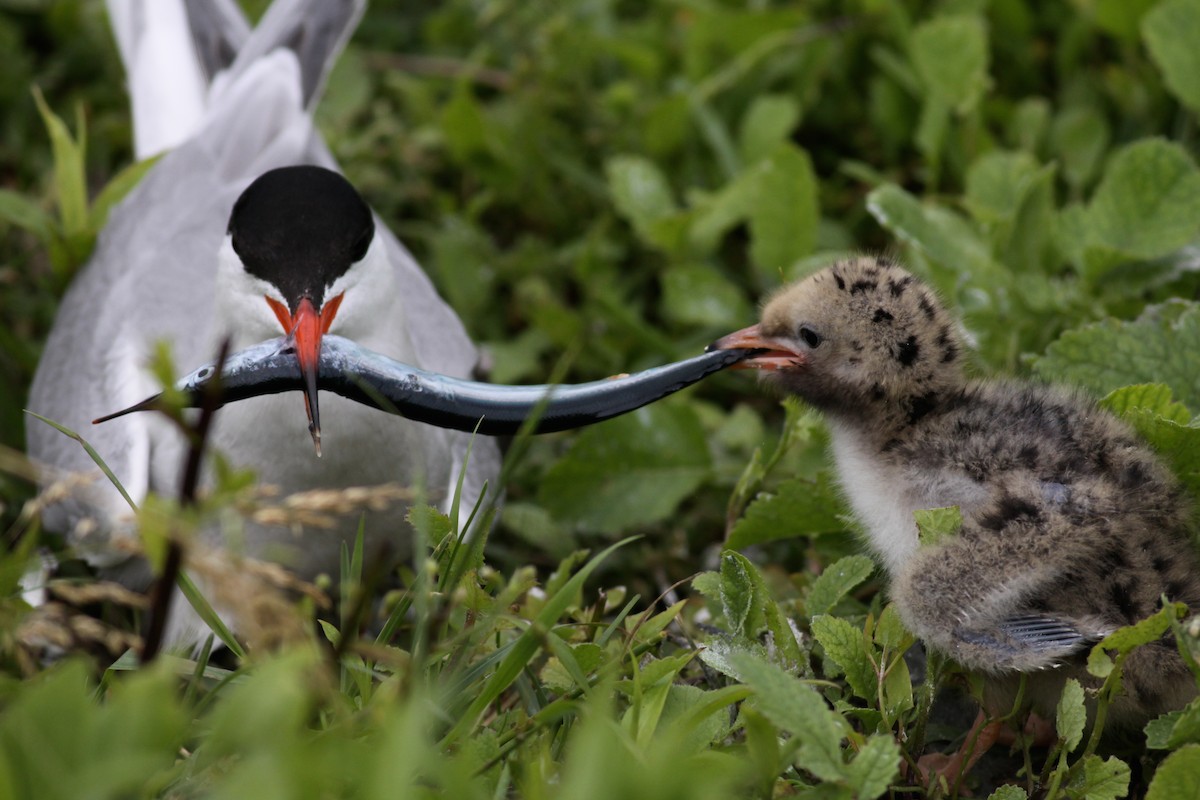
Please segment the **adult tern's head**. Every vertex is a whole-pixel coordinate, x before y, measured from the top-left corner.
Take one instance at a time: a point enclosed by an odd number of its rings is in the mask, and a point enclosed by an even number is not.
[[[222,293],[231,308],[221,309],[231,329],[257,339],[277,335],[279,328],[294,339],[296,355],[306,384],[305,403],[314,444],[320,454],[320,428],[317,382],[321,338],[334,323],[347,291],[360,281],[361,274],[386,267],[379,248],[372,249],[375,227],[371,210],[351,184],[336,172],[317,166],[291,166],[271,170],[255,180],[237,199],[229,219],[226,241],[221,251],[222,273],[229,281]]]

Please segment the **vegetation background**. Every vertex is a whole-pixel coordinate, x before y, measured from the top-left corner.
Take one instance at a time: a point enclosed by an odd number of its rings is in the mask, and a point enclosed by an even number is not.
[[[509,454],[506,501],[485,556],[448,545],[449,522],[430,510],[413,519],[426,547],[390,598],[382,631],[349,613],[364,575],[361,551],[345,554],[342,617],[277,647],[235,642],[227,660],[164,658],[141,668],[113,616],[91,628],[62,603],[31,613],[15,585],[37,531],[22,463],[25,394],[60,295],[89,250],[109,204],[136,179],[121,69],[100,1],[0,0],[0,445],[0,491],[9,551],[0,564],[0,797],[916,797],[995,792],[994,797],[1195,797],[1200,779],[1200,705],[1151,725],[1145,747],[1112,756],[1084,734],[1083,693],[1072,686],[1058,707],[1058,742],[1047,749],[1024,741],[964,779],[924,787],[914,766],[919,755],[959,745],[972,717],[947,713],[974,684],[951,665],[923,654],[890,610],[880,577],[859,549],[828,472],[821,419],[761,394],[744,375],[721,375],[653,407],[588,430],[518,442]],[[1136,425],[1193,490],[1200,490],[1200,174],[1195,164],[1200,88],[1200,0],[861,0],[812,2],[449,0],[373,4],[330,81],[318,120],[345,173],[417,255],[492,359],[495,382],[583,381],[681,358],[755,317],[758,297],[851,251],[892,251],[935,286],[964,319],[978,371],[1081,384]],[[1169,610],[1093,654],[1103,704],[1118,689],[1122,654],[1172,626],[1190,654],[1198,633]],[[205,515],[244,510],[254,486],[230,478],[202,508]],[[48,641],[93,654],[48,665],[39,659]],[[922,517],[923,535],[953,533],[953,511]],[[176,537],[198,521],[163,505]],[[106,587],[78,602],[123,600]]]

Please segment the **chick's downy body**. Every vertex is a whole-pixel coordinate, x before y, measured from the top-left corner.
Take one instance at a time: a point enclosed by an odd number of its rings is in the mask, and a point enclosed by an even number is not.
[[[834,461],[845,496],[867,533],[869,545],[892,577],[891,594],[905,623],[930,646],[947,653],[968,668],[993,674],[992,687],[1014,687],[1018,673],[1039,671],[1029,685],[1036,704],[1052,705],[1066,676],[1088,679],[1081,665],[1089,647],[1106,633],[1154,613],[1162,596],[1200,609],[1200,568],[1189,533],[1190,505],[1172,474],[1127,426],[1078,393],[1043,386],[966,379],[956,325],[927,286],[887,259],[863,258],[838,263],[780,291],[765,304],[760,324],[720,340],[718,347],[759,347],[768,351],[752,362],[768,382],[800,396],[824,412],[831,428]],[[1134,726],[1195,696],[1195,684],[1169,638],[1138,649],[1125,663],[1124,695],[1112,709],[1115,721]],[[957,536],[933,545],[920,545],[913,511],[958,505],[964,522]]]

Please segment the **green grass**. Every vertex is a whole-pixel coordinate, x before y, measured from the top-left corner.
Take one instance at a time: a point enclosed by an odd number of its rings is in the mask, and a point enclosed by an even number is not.
[[[759,297],[849,251],[895,251],[959,312],[975,345],[975,371],[1081,384],[1130,421],[1200,494],[1200,356],[1199,294],[1200,172],[1197,168],[1198,0],[982,0],[759,3],[450,0],[425,4],[376,3],[332,76],[318,121],[346,173],[419,258],[494,360],[493,380],[540,383],[565,363],[565,381],[588,380],[692,355],[717,336],[752,322]],[[144,668],[118,646],[43,667],[30,644],[70,630],[75,644],[96,639],[67,619],[29,614],[15,588],[37,520],[21,513],[32,492],[15,457],[0,449],[0,500],[10,548],[0,568],[0,796],[29,797],[772,797],[939,797],[957,787],[916,787],[913,766],[922,753],[955,746],[970,725],[941,715],[934,690],[975,686],[950,663],[917,655],[847,524],[825,457],[826,431],[817,415],[762,395],[744,375],[727,374],[645,410],[584,431],[522,441],[506,468],[507,500],[482,555],[445,539],[453,524],[429,509],[414,515],[423,545],[375,621],[358,591],[376,584],[359,551],[345,553],[337,622],[277,626],[232,664],[164,657]],[[0,3],[0,382],[0,445],[23,449],[23,400],[58,301],[114,198],[135,179],[121,71],[98,2]],[[998,761],[998,797],[1177,797],[1200,773],[1199,705],[1150,725],[1146,749],[1109,756],[1083,728],[1083,693],[1070,689],[1058,707],[1059,743]],[[1190,655],[1200,634],[1169,609],[1093,654],[1103,705],[1118,688],[1122,653],[1171,626]],[[249,507],[253,489],[234,475],[194,515]],[[310,614],[318,599],[276,599],[279,613]],[[950,514],[922,518],[927,536],[945,535]]]

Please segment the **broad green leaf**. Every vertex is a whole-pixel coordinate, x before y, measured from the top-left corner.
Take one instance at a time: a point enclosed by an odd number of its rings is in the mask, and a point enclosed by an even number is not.
[[[762,594],[755,590],[756,569],[748,560],[729,550],[722,554],[720,567],[721,583],[721,597],[725,615],[735,635],[751,639],[764,622]]]
[[[1137,384],[1123,387],[1110,393],[1100,401],[1100,405],[1118,416],[1126,417],[1132,414],[1149,413],[1168,421],[1185,425],[1193,418],[1188,409],[1182,404],[1174,400],[1170,387],[1161,383]]]
[[[1097,25],[1110,34],[1126,40],[1137,40],[1139,25],[1147,11],[1152,8],[1158,0],[1095,0],[1094,15]]]
[[[877,699],[878,680],[875,668],[870,659],[863,631],[845,620],[829,615],[821,615],[813,618],[811,625],[814,636],[824,649],[826,654],[843,672],[852,691],[859,697],[873,702]]]
[[[1193,700],[1189,705],[1167,717],[1170,721],[1170,726],[1162,746],[1165,749],[1176,749],[1186,744],[1200,744],[1200,700]],[[1149,742],[1149,725],[1147,728]]]
[[[811,161],[807,153],[790,143],[781,145],[754,168],[756,188],[749,207],[749,225],[751,237],[750,254],[752,262],[765,274],[774,274],[814,251],[819,218],[817,184]]]
[[[1068,677],[1057,706],[1055,724],[1057,733],[1068,753],[1073,752],[1082,740],[1087,718],[1083,689],[1078,680]]]
[[[737,326],[752,315],[752,309],[741,290],[717,269],[707,264],[688,264],[670,267],[662,276],[663,311],[666,316],[677,323],[707,327],[726,328]]]
[[[40,240],[44,242],[51,236],[53,228],[52,216],[43,210],[32,200],[18,193],[4,189],[0,189],[0,220],[29,231]]]
[[[1007,128],[1010,144],[1026,152],[1034,153],[1038,152],[1049,127],[1051,116],[1051,104],[1043,97],[1032,97],[1020,101],[1016,106]]]
[[[631,155],[620,155],[610,158],[604,166],[609,189],[617,212],[629,222],[642,238],[654,243],[658,241],[652,223],[675,214],[679,210],[666,177],[654,162],[642,157]]]
[[[885,719],[890,722],[914,707],[912,678],[907,663],[902,656],[896,655],[891,657],[887,665],[887,671],[882,680],[883,700],[882,712],[886,715]]]
[[[477,154],[486,153],[489,147],[488,124],[480,105],[475,99],[470,83],[461,80],[456,85],[449,101],[443,109],[440,127],[452,156],[461,162],[467,162]]]
[[[1195,0],[1167,0],[1160,3],[1142,19],[1142,33],[1152,58],[1158,66],[1170,91],[1194,113],[1200,112],[1200,54],[1194,44],[1200,39],[1200,3]]]
[[[795,98],[789,95],[777,94],[764,94],[754,98],[741,120],[738,132],[738,144],[740,156],[746,165],[751,165],[768,156],[778,145],[787,140],[800,121],[801,109]]]
[[[1130,652],[1137,647],[1157,640],[1170,628],[1172,619],[1181,619],[1187,610],[1186,604],[1180,603],[1169,603],[1155,614],[1132,625],[1122,627],[1111,633],[1094,646],[1088,657],[1087,664],[1088,672],[1097,677],[1104,678],[1110,674],[1114,666],[1114,662],[1106,651],[1114,650],[1121,654]]]
[[[1175,398],[1189,409],[1200,409],[1200,372],[1184,354],[1200,352],[1200,303],[1172,301],[1162,305],[1148,308],[1135,322],[1108,320],[1087,325],[1068,331],[1048,347],[1044,355],[1034,360],[1033,369],[1042,379],[1079,385],[1101,396],[1130,384],[1161,383],[1169,386]]]
[[[934,546],[949,538],[955,537],[962,528],[963,520],[959,506],[928,509],[920,509],[913,512],[913,516],[917,526],[921,546]]]
[[[894,603],[889,603],[880,613],[873,630],[873,640],[893,654],[906,649],[911,646],[915,639],[913,635],[904,625],[899,616]]]
[[[842,531],[846,526],[839,517],[842,507],[836,492],[823,474],[815,482],[796,477],[783,482],[771,493],[760,493],[750,504],[731,532],[725,546],[731,549],[739,549],[768,541]]]
[[[870,576],[875,568],[874,562],[868,557],[860,555],[853,555],[842,558],[825,568],[813,582],[805,601],[805,612],[811,617],[826,614],[846,595]]]
[[[802,662],[802,654],[791,627],[772,597],[764,580],[756,567],[741,554],[727,550],[721,555],[721,596],[726,615],[733,626],[735,634],[747,638],[754,638],[761,627],[765,627],[771,636],[779,662],[793,668],[799,668]]]
[[[985,276],[998,270],[985,244],[958,219],[941,210],[923,205],[916,197],[895,185],[888,184],[872,190],[867,199],[867,208],[880,224],[933,260],[960,273]]]
[[[1084,800],[1116,800],[1127,795],[1131,773],[1127,764],[1116,757],[1109,757],[1106,761],[1095,755],[1088,755],[1084,761],[1084,768],[1074,777],[1066,788],[1068,797]]]
[[[1040,168],[1036,159],[1028,153],[1018,152],[992,151],[975,160],[967,170],[964,203],[979,222],[994,223],[1011,220],[1016,214]]]
[[[1049,133],[1049,146],[1051,154],[1062,164],[1063,175],[1068,184],[1078,190],[1090,184],[1097,173],[1110,144],[1111,134],[1109,123],[1101,112],[1091,105],[1070,106],[1059,112],[1052,121]]]
[[[882,734],[877,734],[869,737],[865,746],[858,753],[849,765],[847,783],[854,792],[854,796],[863,800],[869,800],[883,795],[897,775],[901,761],[900,747],[893,736]]]
[[[1152,259],[1164,256],[1191,242],[1200,232],[1200,173],[1187,151],[1177,144],[1160,139],[1145,139],[1124,147],[1113,156],[1088,207],[1089,243],[1137,259]],[[1092,279],[1100,274],[1093,272]]]
[[[1152,720],[1145,726],[1146,744],[1147,749],[1171,749],[1170,741],[1177,724],[1186,711],[1174,711],[1160,716]],[[1189,709],[1194,705],[1196,701],[1189,705]],[[1200,715],[1196,718],[1200,721]]]
[[[1139,384],[1117,390],[1104,398],[1100,405],[1124,418],[1170,465],[1184,483],[1195,490],[1200,488],[1200,426],[1190,425],[1191,415],[1187,408],[1173,400],[1170,388],[1163,384]]]
[[[747,653],[740,653],[732,657],[733,662],[743,677],[744,682],[751,686],[762,701],[756,705],[757,710],[781,728],[790,732],[800,743],[797,764],[825,781],[841,781],[849,777],[849,772],[842,759],[843,720],[828,707],[824,699],[813,689],[778,667]]]
[[[1170,755],[1157,769],[1145,796],[1147,800],[1195,800],[1200,797],[1200,745],[1188,744]]]
[[[1028,800],[1028,794],[1024,788],[1019,786],[1010,784],[999,787],[993,793],[989,795],[988,800]]]
[[[909,54],[916,72],[929,93],[960,113],[964,113],[973,109],[989,86],[988,67],[989,58],[986,25],[981,15],[956,15],[936,18],[922,24],[913,31],[909,44]]]
[[[558,519],[599,532],[617,532],[628,527],[656,522],[668,517],[683,499],[701,485],[710,472],[710,456],[703,429],[694,411],[683,402],[656,404],[588,429],[578,437],[566,455],[548,470],[539,491],[539,502]]]
[[[769,660],[766,648],[756,642],[727,636],[713,636],[705,643],[705,647],[700,653],[700,660],[713,669],[738,681],[746,682],[746,678],[738,666],[738,657],[748,654],[756,659]]]
[[[543,683],[553,689],[563,692],[586,687],[578,684],[577,674],[574,669],[568,669],[558,657],[554,656],[549,659],[540,671],[539,676]],[[569,647],[580,673],[586,675],[592,672],[603,662],[603,649],[594,643],[586,642]]]

